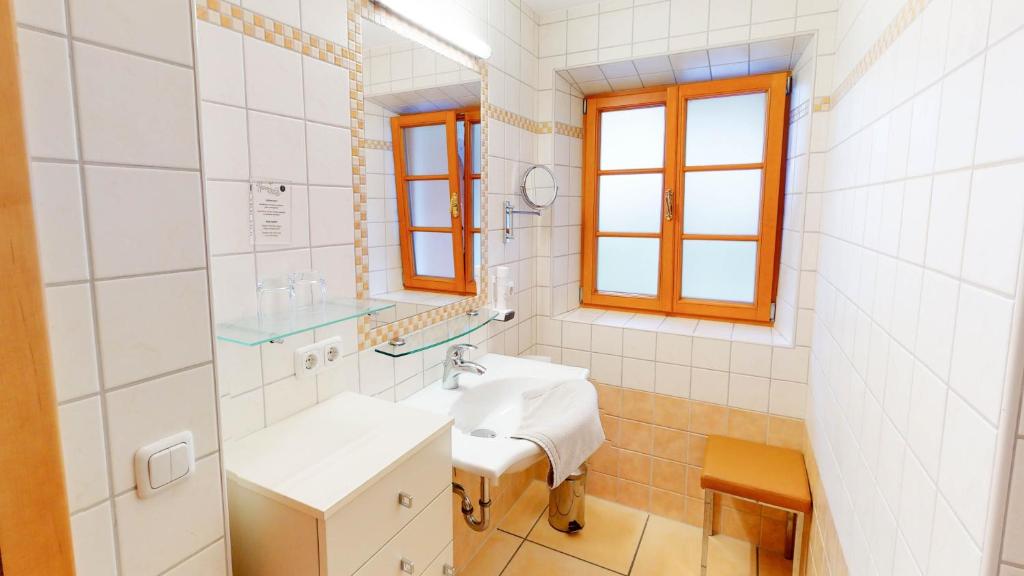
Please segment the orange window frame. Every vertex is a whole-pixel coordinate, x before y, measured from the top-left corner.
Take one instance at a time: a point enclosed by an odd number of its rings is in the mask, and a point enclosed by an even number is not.
[[[395,116],[391,118],[394,170],[395,174],[403,286],[408,289],[464,294],[476,294],[476,285],[473,275],[473,258],[472,233],[481,229],[472,227],[472,181],[480,179],[481,174],[472,172],[471,152],[472,124],[480,122],[479,110],[473,109],[443,111]],[[412,175],[407,173],[404,128],[445,125],[447,154],[447,170],[446,174]],[[451,223],[449,227],[433,227],[413,226],[409,206],[409,190],[411,182],[427,180],[448,180]],[[416,274],[413,240],[413,232],[437,232],[451,234],[454,277],[449,278]],[[463,120],[464,140],[464,166],[459,165],[457,128],[459,120]]]
[[[584,141],[582,253],[583,268],[581,282],[583,304],[589,306],[771,325],[778,278],[788,113],[788,72],[778,73],[592,96],[588,98],[584,126]],[[766,93],[765,149],[761,163],[736,165],[686,166],[685,159],[686,110],[688,100],[757,93]],[[684,234],[685,176],[689,171],[762,169],[762,187],[759,231],[755,236]],[[682,248],[683,240],[756,241],[757,245],[754,300],[750,303],[693,299],[682,297]],[[665,156],[663,169],[641,170],[600,170],[600,114],[609,111],[650,107],[665,106]],[[655,173],[663,173],[660,234],[600,233],[597,228],[599,199],[598,180],[601,175]],[[602,293],[597,290],[597,238],[610,236],[661,238],[658,295],[648,296]]]

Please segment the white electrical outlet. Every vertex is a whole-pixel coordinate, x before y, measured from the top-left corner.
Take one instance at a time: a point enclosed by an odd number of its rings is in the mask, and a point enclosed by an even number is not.
[[[343,352],[342,347],[342,340],[340,336],[335,336],[319,342],[323,347],[323,357],[324,369],[329,369],[340,364]]]
[[[324,368],[324,348],[322,343],[314,343],[295,350],[294,362],[295,376],[301,378],[313,376]]]

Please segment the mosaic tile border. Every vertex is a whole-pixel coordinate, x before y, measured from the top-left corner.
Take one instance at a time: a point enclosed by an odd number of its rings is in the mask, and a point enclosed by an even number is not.
[[[393,151],[393,143],[390,141],[365,139],[364,144],[366,149]]]
[[[350,49],[315,35],[304,32],[300,29],[254,12],[225,0],[195,0],[195,11],[198,20],[223,27],[320,60],[349,69],[355,66],[354,55]]]
[[[525,131],[537,134],[557,134],[579,139],[583,139],[583,128],[560,122],[554,121],[541,122],[533,120],[527,117],[497,106],[488,104],[480,106],[483,114],[489,117]]]
[[[927,7],[931,0],[908,0],[867,52],[848,74],[833,92],[827,104],[828,108],[837,103],[856,85],[877,62],[880,58]]]

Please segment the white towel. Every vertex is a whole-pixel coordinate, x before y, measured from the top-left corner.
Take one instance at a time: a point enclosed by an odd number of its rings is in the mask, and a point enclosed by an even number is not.
[[[550,387],[533,390],[523,393],[523,415],[518,429],[510,436],[535,442],[549,457],[551,464],[551,473],[548,479],[550,487],[557,486],[580,467],[601,445],[605,439],[599,416],[596,389],[585,379],[563,381]]]

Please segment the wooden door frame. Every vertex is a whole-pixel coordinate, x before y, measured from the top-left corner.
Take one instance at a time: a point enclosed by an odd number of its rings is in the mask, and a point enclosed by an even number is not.
[[[0,323],[3,336],[0,351],[0,471],[0,572],[7,576],[53,575],[72,576],[75,572],[59,430],[56,395],[51,366],[43,290],[36,239],[21,102],[15,26],[12,0],[0,0],[0,102],[5,102],[0,113],[0,279]]]

